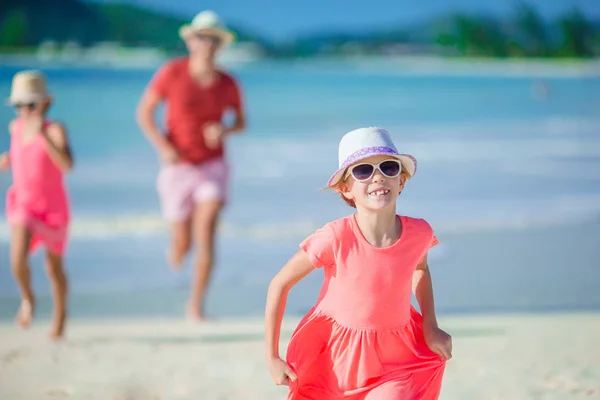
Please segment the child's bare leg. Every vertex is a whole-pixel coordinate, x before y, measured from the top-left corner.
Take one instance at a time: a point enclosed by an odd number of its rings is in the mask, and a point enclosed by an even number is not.
[[[169,263],[173,269],[177,270],[181,268],[184,260],[190,249],[191,245],[191,227],[192,219],[188,218],[187,220],[179,222],[172,223],[171,226],[172,243],[168,251],[167,258]]]
[[[198,246],[198,254],[193,277],[191,294],[187,310],[188,318],[195,320],[201,320],[205,319],[204,310],[204,304],[205,294],[210,278],[214,261],[215,233],[219,215],[224,203],[213,201],[215,202],[204,202],[196,206],[193,224],[194,224],[194,236]]]
[[[50,335],[52,339],[58,339],[63,336],[67,314],[68,279],[64,269],[62,256],[48,252],[46,254],[46,271],[51,283],[51,287],[53,300],[53,309],[51,329]]]
[[[32,235],[28,228],[22,226],[16,225],[11,228],[11,249],[10,253],[11,263],[11,267],[14,278],[19,287],[21,296],[21,302],[15,318],[16,323],[23,329],[27,328],[32,322],[35,305],[35,298],[32,290],[30,270],[28,262],[28,255],[29,247]]]

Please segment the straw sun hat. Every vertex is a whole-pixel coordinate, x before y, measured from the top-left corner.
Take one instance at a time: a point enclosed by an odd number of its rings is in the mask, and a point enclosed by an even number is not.
[[[179,34],[182,39],[186,39],[191,35],[200,33],[204,33],[208,35],[213,35],[220,38],[221,42],[221,46],[225,47],[231,43],[234,39],[234,34],[225,27],[216,13],[210,10],[206,10],[196,15],[191,22],[191,23],[183,25],[179,30]]]
[[[32,70],[18,72],[13,78],[10,97],[8,99],[8,103],[12,105],[19,104],[37,103],[46,100],[51,100],[51,96],[48,92],[47,87],[46,80],[44,76],[41,72]]]

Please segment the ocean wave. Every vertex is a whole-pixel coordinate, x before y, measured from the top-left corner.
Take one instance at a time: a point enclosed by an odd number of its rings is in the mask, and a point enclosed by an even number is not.
[[[401,124],[387,126],[401,151],[413,154],[422,163],[428,164],[454,162],[500,161],[499,165],[510,162],[513,167],[532,160],[546,159],[600,157],[600,139],[596,135],[600,130],[600,118],[555,117],[538,120],[455,123]],[[251,132],[231,141],[227,156],[232,167],[232,179],[246,181],[283,180],[301,176],[311,177],[322,176],[336,164],[337,145],[340,137],[349,127],[336,128],[294,135],[274,134],[270,137]],[[98,187],[106,185],[112,188],[144,189],[155,185],[159,164],[155,154],[145,146],[137,151],[118,152],[101,158],[80,159],[76,169],[69,176],[68,181],[80,187]]]
[[[437,234],[456,234],[505,230],[521,230],[572,225],[600,221],[600,195],[558,196],[549,200],[476,202],[472,201],[419,202],[421,215],[423,210],[429,210],[428,220],[434,228]],[[70,232],[73,240],[110,240],[124,238],[134,239],[164,235],[168,232],[167,226],[158,213],[120,215],[116,214],[88,215],[75,215]],[[226,238],[238,238],[250,240],[268,240],[273,242],[299,240],[311,234],[328,220],[327,218],[305,217],[269,222],[250,221],[244,222],[227,219],[220,224],[218,231]],[[0,241],[7,241],[9,237],[9,227],[4,219],[0,223]],[[446,216],[447,209],[458,210],[450,216]],[[479,210],[469,214],[468,210]]]
[[[522,168],[528,163],[545,159],[557,162],[567,158],[577,159],[592,158],[600,158],[600,138],[581,140],[558,133],[566,131],[556,127],[552,137],[540,139],[520,139],[488,140],[484,139],[462,140],[439,138],[428,140],[398,140],[399,150],[412,154],[423,164],[432,164],[453,162],[474,163],[496,161],[499,168],[509,165],[514,169]],[[232,167],[232,179],[245,181],[284,180],[300,176],[312,177],[323,175],[323,171],[329,171],[336,163],[335,158],[330,155],[337,153],[337,141],[321,140],[315,143],[273,139],[248,141],[231,147],[228,158]],[[82,161],[76,170],[69,178],[70,182],[83,187],[103,185],[133,189],[154,186],[158,169],[157,161],[153,158],[140,159],[133,164],[130,160],[117,156],[91,162]],[[585,175],[593,175],[594,171],[585,171]],[[400,131],[396,136],[401,137]],[[600,123],[596,128],[600,130]]]
[[[83,240],[96,240],[122,238],[140,238],[167,234],[168,226],[159,214],[129,215],[94,215],[74,216],[70,232],[71,238]],[[317,222],[303,221],[291,221],[284,226],[279,223],[260,223],[238,224],[227,222],[222,222],[217,230],[226,237],[243,237],[257,239],[268,239],[283,240],[314,231],[318,226]],[[9,227],[4,219],[0,224],[0,241],[6,241],[9,237]]]
[[[533,162],[548,160],[559,164],[563,162],[596,159],[600,159],[600,138],[582,140],[559,135],[557,129],[553,137],[541,139],[513,139],[495,140],[475,139],[466,141],[441,138],[432,140],[410,140],[398,141],[399,151],[415,155],[421,165],[432,165],[450,163],[470,163],[475,167],[482,162],[496,167],[500,172],[510,169],[514,172],[526,171],[528,166]],[[250,143],[245,147],[232,149],[233,178],[246,181],[260,181],[265,178],[283,180],[301,176],[311,177],[328,175],[322,171],[330,171],[335,163],[330,155],[336,153],[337,143],[324,141],[310,146],[304,144],[287,141],[272,141],[255,144]],[[600,177],[600,172],[581,168],[569,171],[572,177]],[[252,168],[245,167],[252,164]]]

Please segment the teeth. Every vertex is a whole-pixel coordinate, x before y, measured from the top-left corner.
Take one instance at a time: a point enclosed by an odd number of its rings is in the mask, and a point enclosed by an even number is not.
[[[385,195],[389,193],[389,190],[385,189],[381,189],[383,190],[378,190],[370,193],[370,195],[377,196]]]

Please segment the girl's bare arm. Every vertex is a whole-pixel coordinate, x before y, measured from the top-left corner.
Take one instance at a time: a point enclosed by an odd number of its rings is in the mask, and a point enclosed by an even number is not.
[[[49,156],[56,165],[63,171],[70,171],[73,167],[74,163],[66,129],[61,123],[52,123],[46,128],[42,130],[42,135],[46,141],[47,145],[47,151]]]
[[[413,291],[414,293],[423,317],[424,323],[436,328],[438,324],[435,311],[433,288],[432,280],[428,265],[427,254],[417,267],[413,275],[412,284]]]
[[[288,292],[297,283],[311,272],[315,268],[310,262],[307,255],[304,251],[300,250],[293,256],[272,280],[269,286],[266,303],[265,320],[265,327],[266,353],[267,359],[279,358],[279,345],[281,325],[285,310]]]
[[[10,160],[9,153],[7,152],[3,152],[1,153],[0,154],[0,171],[5,171],[9,168],[10,164]],[[16,124],[15,120],[11,120],[8,126],[9,134],[12,135],[14,130],[15,124]]]

